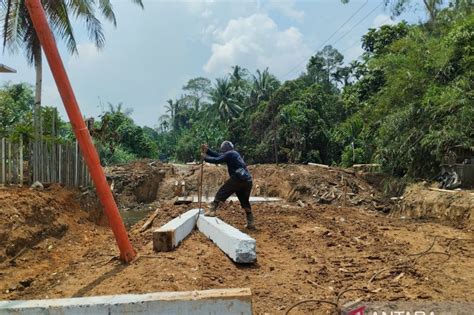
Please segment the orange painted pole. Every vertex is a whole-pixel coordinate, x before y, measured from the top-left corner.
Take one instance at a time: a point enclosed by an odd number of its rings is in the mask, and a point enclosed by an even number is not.
[[[129,240],[127,233],[111,191],[109,187],[96,150],[84,121],[68,77],[63,64],[53,35],[46,18],[45,12],[40,0],[26,0],[26,4],[28,11],[52,72],[55,81],[69,118],[74,132],[82,150],[82,154],[87,165],[98,195],[113,232],[120,251],[121,260],[128,263],[133,260],[136,254]]]

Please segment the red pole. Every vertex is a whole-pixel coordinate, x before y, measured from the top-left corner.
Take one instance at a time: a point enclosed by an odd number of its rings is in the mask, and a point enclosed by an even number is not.
[[[60,94],[78,142],[80,146],[98,195],[113,232],[120,251],[121,261],[128,262],[132,261],[136,254],[129,240],[127,233],[111,191],[109,187],[96,150],[84,121],[62,61],[51,30],[48,24],[45,13],[40,0],[26,0],[26,5],[35,29],[47,59]]]

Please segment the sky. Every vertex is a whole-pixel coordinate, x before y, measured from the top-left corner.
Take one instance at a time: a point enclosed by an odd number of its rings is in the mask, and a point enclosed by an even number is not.
[[[96,116],[107,109],[108,103],[117,104],[123,101],[124,107],[133,109],[132,117],[138,125],[157,126],[159,118],[165,111],[166,100],[179,97],[182,93],[181,89],[189,79],[201,76],[213,79],[226,75],[236,63],[253,72],[266,67],[282,81],[295,78],[304,70],[307,60],[325,45],[330,44],[344,54],[346,63],[358,58],[362,52],[360,38],[368,29],[394,23],[402,19],[412,22],[421,21],[425,15],[419,0],[412,1],[412,10],[395,20],[391,20],[389,10],[382,5],[380,0],[352,0],[346,5],[337,0],[220,0],[192,0],[182,1],[160,0],[144,0],[144,10],[127,0],[112,1],[117,19],[117,28],[103,20],[106,39],[105,47],[99,51],[90,41],[83,24],[78,22],[74,23],[76,39],[78,43],[78,55],[70,55],[60,42],[60,51],[83,115],[87,117]],[[17,70],[17,74],[0,74],[0,84],[26,82],[34,85],[35,76],[34,69],[28,65],[23,53],[11,54],[1,49],[0,62]],[[68,121],[61,99],[49,69],[45,62],[43,82],[43,104],[57,107],[62,116]]]

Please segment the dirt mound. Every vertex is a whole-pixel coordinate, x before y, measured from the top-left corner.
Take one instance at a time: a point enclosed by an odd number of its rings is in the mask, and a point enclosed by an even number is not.
[[[295,202],[299,200],[312,203],[343,205],[352,206],[363,206],[373,209],[389,211],[388,202],[379,191],[369,184],[364,178],[360,177],[353,171],[336,168],[325,168],[308,165],[278,165],[267,164],[263,165],[250,165],[249,169],[253,176],[254,184],[252,196],[280,197],[289,202]],[[227,168],[224,166],[204,165],[203,194],[207,196],[213,196],[228,177]],[[166,186],[172,186],[174,181],[185,182],[187,194],[196,194],[200,173],[200,166],[189,166],[187,170]]]
[[[77,258],[82,257],[97,243],[110,236],[110,228],[100,227],[91,221],[92,212],[83,210],[80,205],[84,195],[77,189],[67,189],[58,185],[52,185],[42,191],[37,191],[26,188],[15,188],[9,187],[0,189],[0,288],[3,293],[22,292],[30,290],[36,290],[36,283],[41,279],[53,277],[58,267],[67,264],[72,264]],[[48,289],[43,287],[39,291],[44,292]],[[111,246],[115,245],[112,241]]]
[[[35,191],[25,188],[21,189],[17,188],[5,188],[0,191],[0,247],[5,249],[0,255],[0,261],[4,261],[9,256],[13,256],[17,254],[24,248],[31,248],[45,239],[49,237],[61,238],[69,228],[71,221],[84,220],[90,215],[87,212],[81,211],[77,198],[79,192],[71,190],[67,190],[57,185],[53,185],[44,191]]]
[[[144,203],[150,203],[156,200],[158,191],[161,183],[167,174],[173,174],[174,170],[173,166],[169,164],[164,164],[158,161],[146,160],[142,160],[124,165],[118,165],[107,167],[105,171],[114,193],[117,201],[121,207],[130,208],[134,208],[137,204]]]
[[[443,191],[422,183],[418,183],[407,187],[405,193],[391,213],[392,217],[401,217],[421,219],[425,219],[455,226],[461,228],[474,229],[474,191]]]

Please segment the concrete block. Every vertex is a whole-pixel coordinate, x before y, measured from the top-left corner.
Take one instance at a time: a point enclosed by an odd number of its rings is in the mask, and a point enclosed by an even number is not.
[[[256,260],[256,242],[254,239],[216,217],[209,217],[202,215],[200,215],[197,222],[198,229],[211,240],[225,253],[235,262],[240,263],[254,263]]]
[[[170,251],[177,247],[181,241],[189,235],[194,229],[196,225],[197,218],[200,212],[200,209],[192,209],[181,215],[175,218],[159,228],[153,231],[153,249],[156,251]]]
[[[164,292],[144,294],[99,296],[76,298],[41,300],[26,300],[0,301],[0,315],[34,315],[38,314],[49,315],[105,315],[112,314],[117,315],[140,314],[144,315],[153,314],[189,314],[206,315],[213,314],[217,315],[224,314],[252,314],[252,295],[250,289],[221,289],[201,291],[177,292]]]

